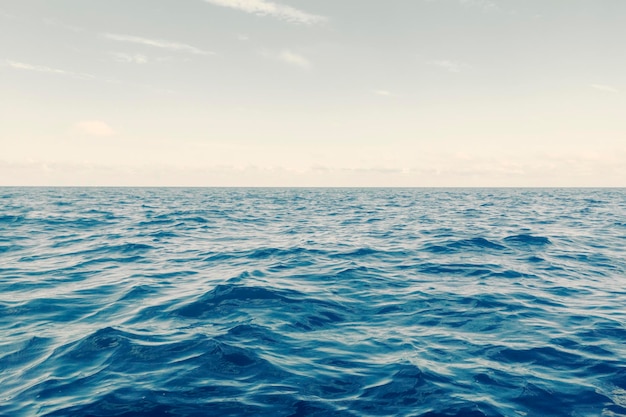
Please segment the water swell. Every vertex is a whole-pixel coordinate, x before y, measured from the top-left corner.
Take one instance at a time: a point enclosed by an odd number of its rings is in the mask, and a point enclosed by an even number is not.
[[[626,415],[626,312],[626,293],[620,280],[626,273],[623,251],[626,196],[623,190],[315,190],[211,189],[1,189],[0,228],[0,416],[84,416],[250,415],[269,416],[525,416]]]

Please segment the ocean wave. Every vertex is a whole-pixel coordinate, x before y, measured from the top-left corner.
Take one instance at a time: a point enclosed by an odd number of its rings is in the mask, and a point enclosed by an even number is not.
[[[626,207],[625,190],[405,189],[79,189],[14,188],[0,191],[0,388],[0,415],[5,416],[360,416],[539,416],[626,415],[626,293],[620,280],[626,273],[623,230]]]

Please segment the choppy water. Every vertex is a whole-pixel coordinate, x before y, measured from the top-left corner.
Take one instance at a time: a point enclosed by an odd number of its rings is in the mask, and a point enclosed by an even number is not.
[[[42,189],[0,188],[0,416],[239,416],[626,416],[626,191],[622,189],[602,190],[256,189]]]

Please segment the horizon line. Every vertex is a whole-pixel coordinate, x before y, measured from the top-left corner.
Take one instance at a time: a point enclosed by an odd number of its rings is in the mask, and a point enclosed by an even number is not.
[[[181,188],[209,189],[207,188],[222,189],[626,189],[626,186],[555,186],[289,186],[271,185],[265,186],[253,185],[249,186],[245,185],[230,186],[226,185],[208,185],[204,186],[192,185],[0,185],[0,188],[170,188],[172,189]]]

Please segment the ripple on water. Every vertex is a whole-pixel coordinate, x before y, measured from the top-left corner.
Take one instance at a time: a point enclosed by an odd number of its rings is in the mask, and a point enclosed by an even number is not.
[[[620,280],[626,273],[624,253],[625,190],[405,189],[79,189],[14,188],[0,190],[0,415],[13,416],[335,416],[626,416],[626,293]]]

